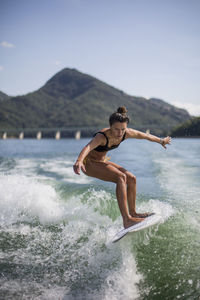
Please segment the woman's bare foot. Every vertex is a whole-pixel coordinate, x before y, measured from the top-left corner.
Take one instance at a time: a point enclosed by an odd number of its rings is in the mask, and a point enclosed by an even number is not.
[[[134,212],[136,213],[131,213],[130,215],[135,218],[145,218],[155,214],[156,213],[145,212],[147,213],[138,213]]]
[[[123,221],[124,227],[125,229],[132,226],[137,224],[143,221],[143,220],[140,216],[140,218],[131,217],[129,218],[128,219]]]

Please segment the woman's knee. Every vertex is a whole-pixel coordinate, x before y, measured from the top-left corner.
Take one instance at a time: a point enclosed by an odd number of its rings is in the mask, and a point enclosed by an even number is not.
[[[127,173],[129,174],[126,174],[127,180],[127,184],[132,184],[136,185],[136,176],[131,173]]]
[[[121,173],[118,174],[117,179],[117,183],[120,182],[125,183],[126,185],[127,181],[127,177],[126,174],[121,172]]]

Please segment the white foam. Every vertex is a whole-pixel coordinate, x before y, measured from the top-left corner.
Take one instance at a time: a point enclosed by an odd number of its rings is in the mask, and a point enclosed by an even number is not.
[[[156,163],[160,166],[160,172],[158,177],[161,187],[168,192],[172,199],[174,205],[178,206],[180,210],[191,211],[195,211],[200,209],[200,198],[199,175],[199,171],[198,167],[194,166],[188,165],[184,159],[179,158],[175,157],[165,158],[166,159],[160,158],[155,158]],[[170,202],[170,196],[168,201]]]
[[[124,243],[124,245],[121,244],[122,261],[120,269],[115,270],[111,272],[110,273],[107,278],[104,290],[105,295],[104,295],[103,299],[106,300],[124,299],[131,300],[138,299],[139,295],[138,285],[139,283],[143,278],[143,277],[137,270],[136,263],[132,253],[131,254],[130,248],[131,250],[131,245],[126,243]],[[115,250],[116,252],[116,247]]]
[[[73,170],[73,162],[69,160],[65,160],[64,158],[50,159],[36,159],[24,158],[22,159],[16,159],[16,164],[11,170],[7,171],[6,170],[6,174],[20,175],[24,176],[31,176],[32,178],[39,179],[46,179],[50,177],[51,179],[53,174],[55,174],[55,179],[58,175],[58,177],[62,177],[62,180],[66,182],[72,183],[85,184],[89,183],[93,180],[89,177],[82,173],[82,171],[80,175],[76,175]],[[37,174],[38,170],[43,173],[41,174]],[[48,173],[50,172],[51,174]]]
[[[66,177],[64,180],[68,182],[74,183],[85,184],[89,183],[93,180],[92,179],[81,172],[80,175],[75,174],[72,167],[68,168],[67,167],[64,171],[64,174]]]
[[[0,197],[1,225],[5,224],[10,224],[21,220],[25,220],[29,218],[33,218],[37,217],[42,222],[55,222],[63,217],[63,213],[62,208],[59,202],[59,199],[53,187],[49,185],[39,182],[29,177],[22,176],[18,175],[9,175],[5,176],[0,176]]]
[[[2,226],[6,226],[8,231],[14,234],[18,233],[24,236],[32,235],[26,250],[20,249],[16,249],[15,254],[15,263],[20,264],[31,264],[35,265],[44,263],[44,259],[42,255],[34,255],[33,249],[37,248],[37,245],[52,245],[52,233],[48,231],[41,231],[39,226],[34,227],[24,224],[15,224],[24,220],[30,221],[36,217],[43,223],[49,223],[60,222],[60,231],[55,242],[55,248],[50,257],[45,258],[59,265],[63,263],[70,254],[70,262],[73,267],[72,269],[66,269],[63,275],[63,278],[67,283],[71,277],[75,281],[86,276],[90,278],[90,274],[97,278],[91,280],[101,280],[101,299],[115,299],[121,295],[126,299],[133,299],[137,298],[139,292],[137,286],[142,277],[137,271],[135,260],[130,247],[112,247],[111,245],[103,246],[107,243],[108,230],[113,224],[112,220],[106,215],[101,215],[97,209],[98,203],[101,199],[105,201],[111,197],[110,193],[103,191],[89,191],[87,202],[83,202],[82,196],[72,197],[65,202],[60,202],[58,195],[53,187],[44,183],[25,176],[17,175],[0,176],[0,204],[1,218],[0,222]],[[65,297],[69,291],[61,288],[47,290],[46,288],[40,287],[42,294],[38,299],[56,299],[56,297]],[[95,299],[98,299],[99,291],[88,292],[88,296],[93,295]],[[17,286],[12,289],[19,290]],[[66,221],[62,226],[62,221]],[[70,251],[68,255],[65,251]]]
[[[150,201],[142,203],[138,206],[138,212],[144,212],[148,211],[150,212],[154,212],[159,215],[161,216],[163,222],[166,220],[175,213],[175,209],[173,208],[171,204],[164,202],[162,202],[158,200],[151,199]]]
[[[55,160],[47,160],[40,165],[40,168],[47,172],[51,172],[62,176],[64,181],[72,183],[76,183],[85,184],[91,182],[91,178],[88,177],[81,172],[81,176],[80,174],[79,176],[74,173],[72,165],[73,165],[73,162],[71,161],[66,161],[63,159],[57,159]]]
[[[46,179],[46,176],[37,174],[37,170],[40,165],[42,160],[40,159],[33,159],[25,158],[21,159],[15,159],[15,163],[17,163],[11,168],[13,169],[5,170],[1,170],[6,172],[5,173],[5,174],[18,176],[19,175],[29,177],[40,180],[45,179]]]
[[[48,289],[41,286],[40,290],[42,290],[42,295],[40,295],[33,298],[36,300],[47,300],[45,299],[52,300],[63,300],[63,297],[66,293],[66,287],[62,287],[52,286],[48,288]]]
[[[100,275],[101,279],[105,279],[100,292],[94,291],[85,295],[86,299],[95,299],[114,300],[119,298],[119,296],[128,300],[135,299],[138,297],[139,293],[137,285],[142,278],[142,275],[138,273],[134,257],[131,251],[131,245],[127,246],[126,244],[113,247],[113,244],[108,243],[109,233],[109,228],[113,228],[113,222],[107,215],[100,215],[99,211],[96,209],[100,200],[108,201],[112,194],[105,191],[95,191],[94,189],[90,189],[87,197],[87,201],[83,204],[83,196],[69,199],[67,203],[67,208],[70,213],[67,218],[68,222],[62,232],[63,247],[65,248],[65,243],[75,245],[81,237],[88,237],[88,241],[82,244],[75,252],[71,253],[71,260],[77,261],[77,257],[81,257],[84,259],[79,262],[79,273],[84,272],[78,276],[85,276],[89,269],[94,277]],[[99,247],[103,244],[106,244],[106,250],[102,251]],[[87,262],[87,272],[85,268],[85,262]],[[104,268],[102,264],[106,266],[112,266],[112,268],[108,267]],[[67,270],[65,276],[69,275]],[[117,267],[113,268],[113,263]],[[120,224],[122,221],[120,218]]]
[[[75,239],[85,233],[92,228],[92,231],[96,233],[93,234],[97,234],[98,239],[100,239],[100,235],[104,240],[106,237],[106,230],[108,226],[111,226],[112,222],[112,221],[108,216],[104,215],[100,215],[98,211],[95,211],[93,207],[87,204],[83,204],[81,201],[81,196],[75,196],[77,197],[72,197],[68,199],[67,203],[64,203],[65,217],[67,221],[67,224],[63,232],[65,232],[65,229],[68,235],[70,234],[70,243],[72,243],[73,245]]]
[[[1,288],[0,289],[1,291],[5,291],[9,290],[9,292],[10,298],[8,295],[8,299],[16,299],[15,294],[16,296],[16,292],[19,293],[19,290],[23,296],[19,299],[28,299],[43,300],[47,300],[45,299],[52,300],[59,300],[63,299],[63,295],[64,295],[66,291],[66,287],[62,287],[52,286],[52,285],[47,288],[40,283],[35,282],[37,281],[32,282],[28,282],[28,280],[17,280],[19,279],[11,280],[5,280],[2,275],[2,279],[0,279],[0,284]],[[29,296],[33,295],[33,291],[37,291],[38,289],[40,295]]]
[[[87,200],[87,204],[90,206],[95,207],[93,208],[98,209],[102,207],[102,205],[106,205],[106,204],[110,199],[112,197],[111,193],[110,193],[106,191],[101,189],[102,190],[96,190],[93,188],[89,188],[87,192],[84,193],[80,196],[82,201],[86,196]],[[89,193],[90,194],[88,197],[88,191]]]

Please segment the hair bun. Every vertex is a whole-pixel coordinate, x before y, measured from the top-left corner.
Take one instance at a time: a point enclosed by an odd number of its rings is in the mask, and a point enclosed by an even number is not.
[[[117,112],[118,113],[122,114],[126,114],[127,112],[127,111],[126,107],[122,106],[123,107],[118,107]]]
[[[122,106],[120,107],[118,107],[117,111],[112,114],[109,119],[110,126],[111,126],[116,122],[125,123],[125,121],[128,125],[129,121],[129,116],[127,115],[127,111],[126,107]]]

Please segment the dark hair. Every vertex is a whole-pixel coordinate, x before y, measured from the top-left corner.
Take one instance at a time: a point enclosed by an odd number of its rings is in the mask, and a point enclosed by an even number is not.
[[[122,106],[123,107],[118,107],[117,112],[113,113],[110,117],[109,120],[110,126],[114,124],[115,122],[119,122],[124,123],[125,121],[128,125],[129,121],[129,118],[127,114],[127,110],[126,107]]]

